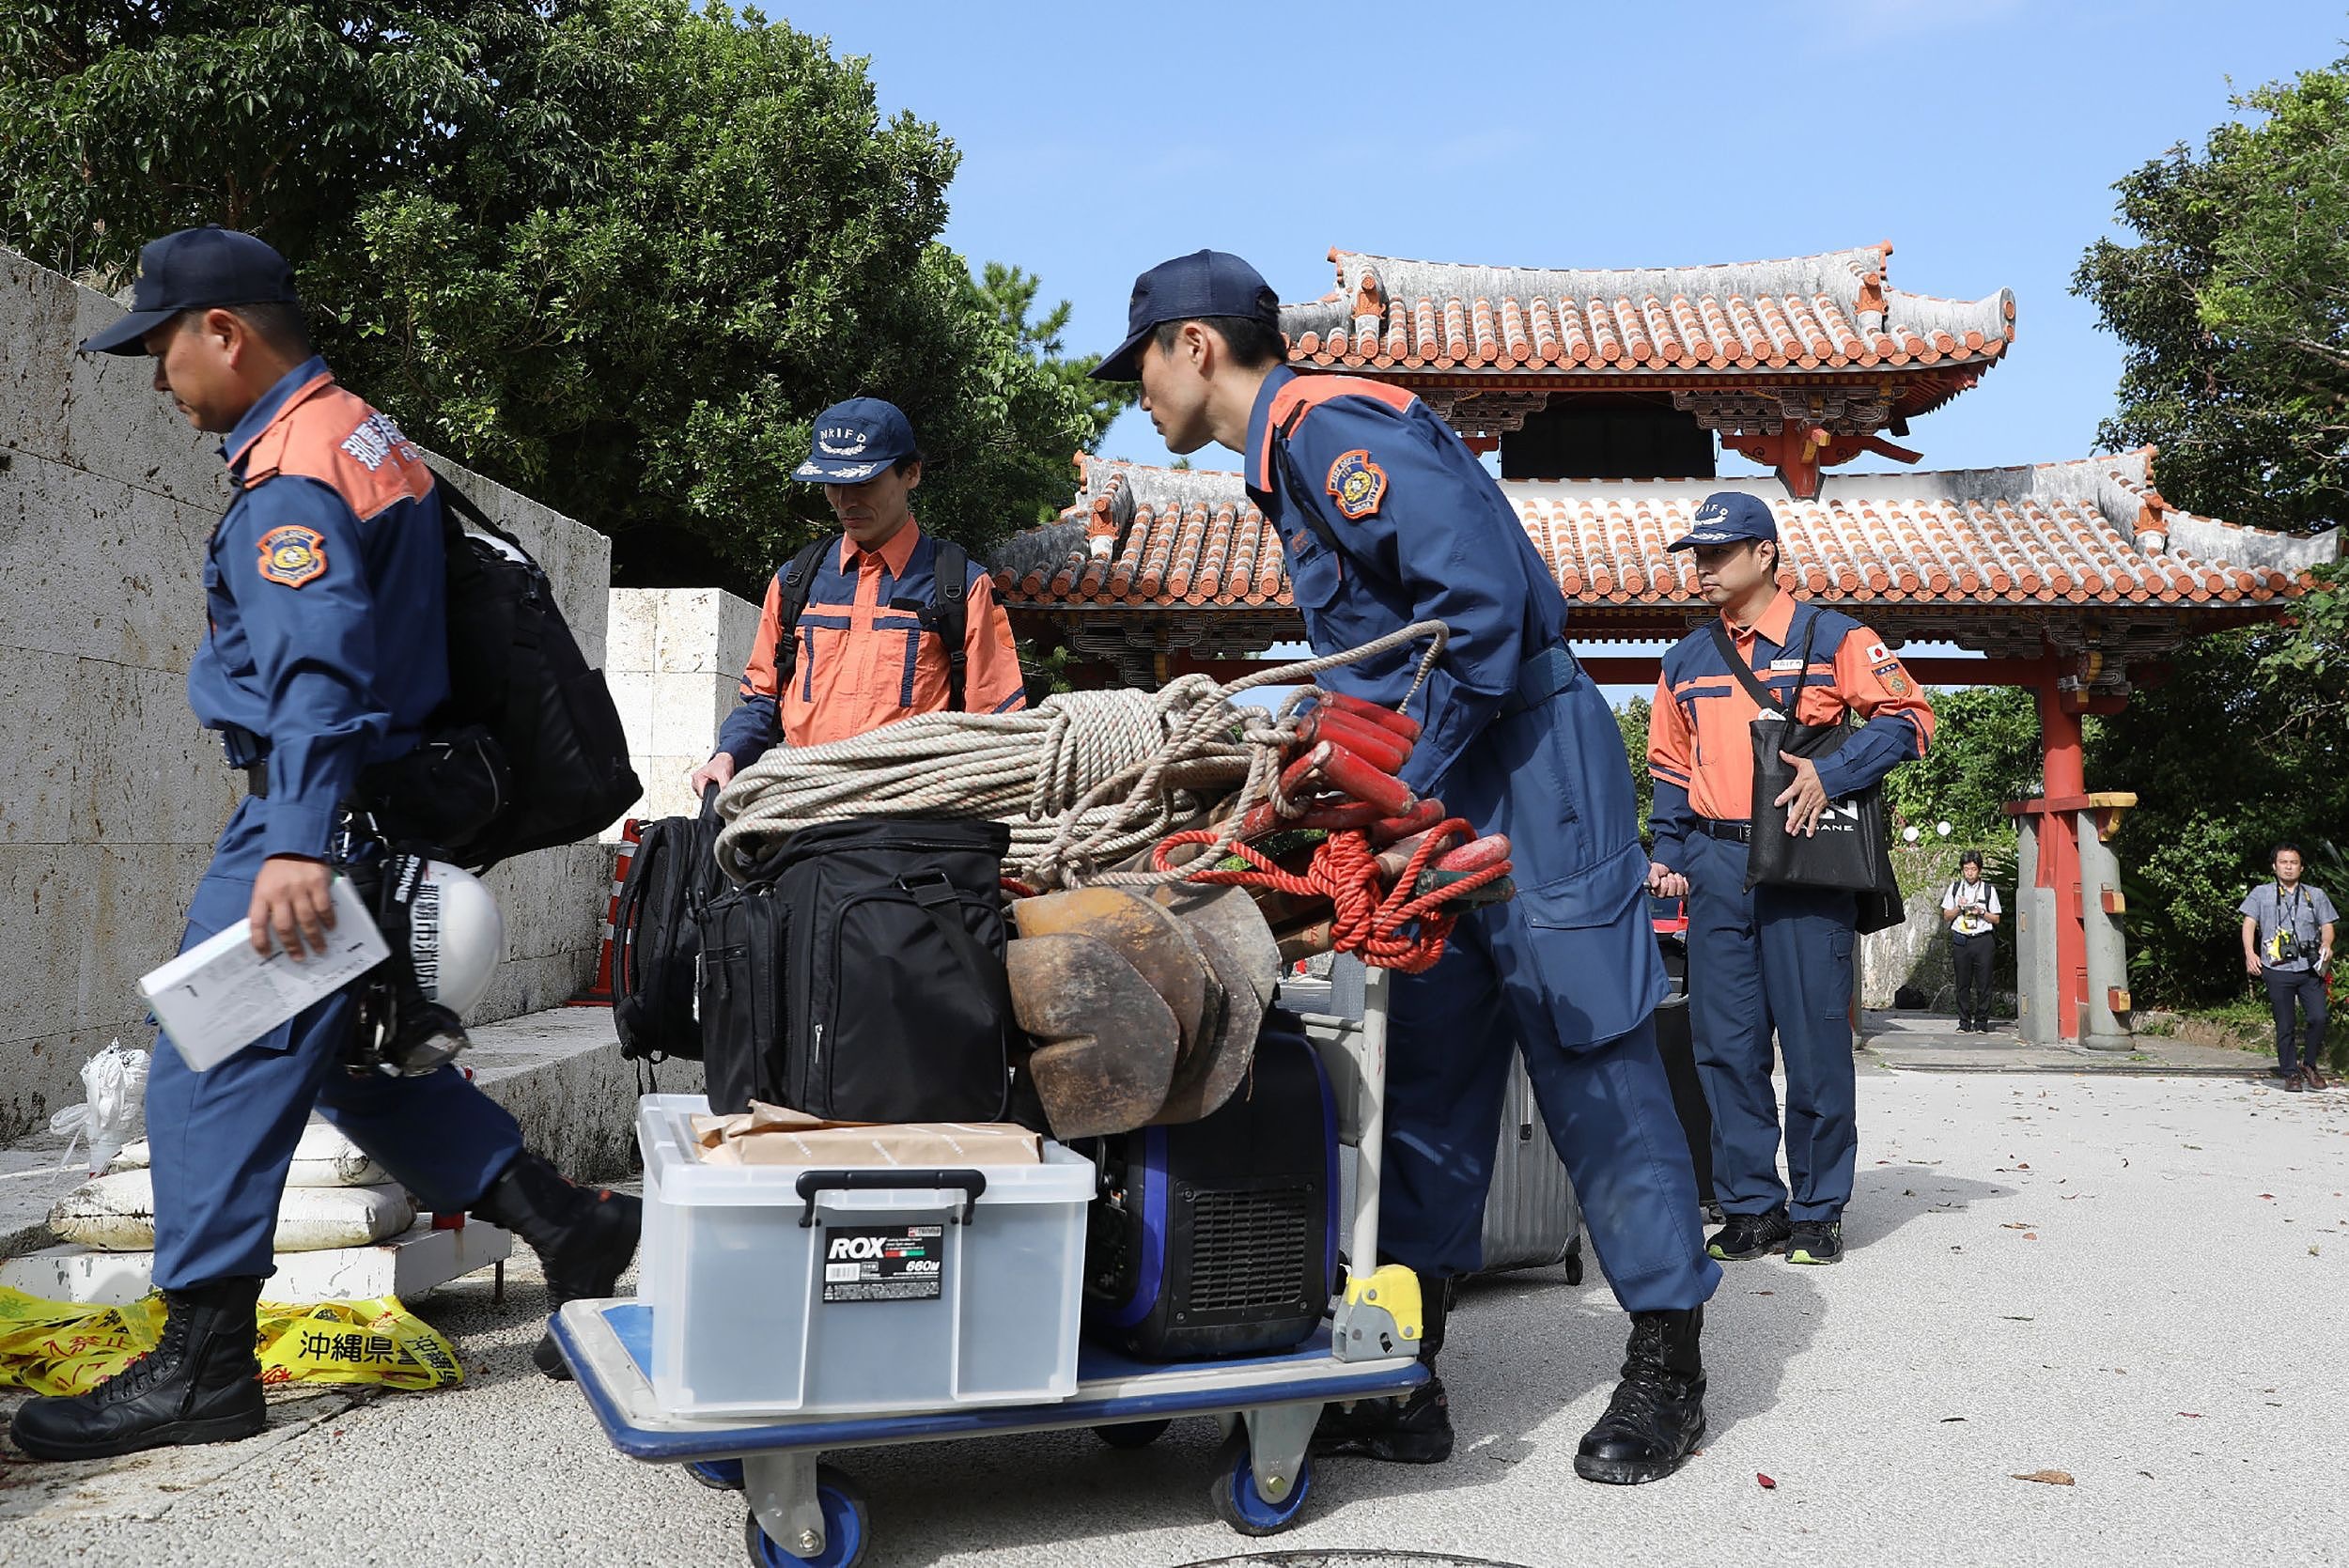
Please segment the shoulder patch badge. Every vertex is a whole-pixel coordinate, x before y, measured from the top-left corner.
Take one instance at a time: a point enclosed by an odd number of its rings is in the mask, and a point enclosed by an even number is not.
[[[321,533],[300,525],[283,525],[271,530],[258,540],[259,572],[266,581],[297,589],[325,574],[328,567]]]
[[[1343,453],[1332,464],[1326,480],[1326,491],[1334,498],[1340,514],[1350,520],[1358,520],[1375,514],[1380,506],[1389,479],[1385,471],[1371,459],[1367,449],[1355,449]]]

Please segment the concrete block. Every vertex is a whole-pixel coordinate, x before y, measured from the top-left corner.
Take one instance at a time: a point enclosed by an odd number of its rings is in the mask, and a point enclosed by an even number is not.
[[[100,852],[93,845],[0,845],[0,952],[10,954],[8,1006],[0,1017],[0,1038],[27,1038],[62,1031],[77,1022],[83,974],[94,938],[95,895]]]
[[[708,674],[739,677],[743,661],[729,660],[723,643],[723,603],[734,597],[717,588],[667,590],[664,594],[659,620],[660,637],[657,669],[671,674]]]
[[[656,676],[650,672],[615,671],[606,673],[606,680],[627,737],[632,759],[654,751],[652,744]],[[642,764],[638,763],[638,772],[643,773]]]
[[[739,681],[707,673],[676,674],[663,672],[652,676],[651,722],[645,750],[660,755],[696,754],[707,756],[712,752],[721,720],[739,698]]]
[[[75,287],[62,275],[36,266],[13,252],[0,249],[0,450],[62,458],[66,446],[66,417],[70,382],[70,357],[56,349],[72,332],[78,307]]]
[[[219,436],[195,431],[164,395],[152,388],[153,364],[147,356],[84,355],[70,351],[73,345],[118,318],[125,311],[104,296],[78,288],[75,323],[59,349],[68,355],[69,386],[63,458],[82,470],[218,513],[225,509],[228,494],[226,467],[218,455]]]
[[[608,677],[616,672],[647,673],[655,669],[661,602],[666,590],[612,589],[609,595],[604,668]]]
[[[476,1083],[517,1117],[528,1144],[579,1180],[619,1179],[638,1165],[632,1124],[640,1085],[639,1064],[622,1059],[608,1008],[563,1008],[509,1020],[477,1035],[475,1049],[464,1059],[474,1072]],[[698,1063],[673,1062],[646,1070],[661,1093],[700,1094],[704,1087]]]
[[[425,1219],[406,1232],[371,1246],[278,1254],[262,1296],[267,1301],[296,1303],[371,1299],[392,1295],[408,1303],[443,1283],[502,1264],[512,1254],[513,1235],[487,1222],[470,1220],[460,1228],[436,1232]],[[102,1252],[67,1243],[0,1261],[0,1284],[46,1299],[121,1306],[138,1300],[151,1289],[153,1251]]]
[[[718,655],[717,668],[721,672],[738,675],[746,668],[760,624],[763,607],[729,594],[721,594],[719,599]]]
[[[583,844],[542,851],[494,869],[489,882],[506,917],[508,958],[534,958],[588,948],[598,937],[608,896],[605,857],[597,844]]]
[[[208,852],[243,793],[243,776],[226,767],[217,736],[200,728],[188,707],[183,673],[82,663],[93,676],[87,683],[104,704],[105,726],[101,733],[84,737],[72,767],[77,783],[72,837],[79,843],[197,846]],[[193,891],[193,875],[180,892]]]
[[[73,841],[76,798],[87,794],[83,761],[98,753],[97,735],[106,724],[107,706],[103,690],[93,690],[88,676],[93,670],[102,677],[116,668],[61,654],[0,644],[8,664],[12,691],[8,722],[0,725],[0,778],[8,782],[0,794],[0,845],[62,845]]]
[[[117,846],[99,845],[91,895],[92,918],[80,984],[79,1005],[70,1022],[77,1027],[94,1019],[143,1016],[147,1005],[137,985],[139,978],[179,952],[185,928],[185,909],[210,858],[210,845]]]
[[[0,627],[14,645],[153,669],[184,671],[203,632],[202,550],[218,513],[170,500],[66,463],[26,454],[16,456],[0,478]]]
[[[499,1021],[562,1006],[584,989],[593,973],[594,953],[581,952],[510,960],[497,970],[490,987],[469,1019],[469,1030],[474,1019]]]

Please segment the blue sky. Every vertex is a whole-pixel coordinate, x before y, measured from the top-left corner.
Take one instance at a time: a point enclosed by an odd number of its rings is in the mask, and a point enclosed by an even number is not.
[[[2019,341],[1979,387],[1911,428],[1930,468],[2028,462],[2085,455],[2111,401],[2120,352],[2068,286],[2082,249],[2113,227],[2112,181],[2180,140],[2195,143],[2230,114],[2229,94],[2349,54],[2349,13],[2341,2],[2020,4],[2020,0],[1812,0],[1801,5],[1346,4],[1000,5],[896,0],[777,7],[772,13],[870,60],[882,104],[933,120],[963,151],[946,239],[969,257],[1021,264],[1073,304],[1071,351],[1113,346],[1134,272],[1163,256],[1210,244],[1250,256],[1285,300],[1314,298],[1332,287],[1330,246],[1417,257],[1540,266],[1655,265],[1789,256],[1891,239],[1893,283],[1920,292],[1976,298],[2006,286],[2017,293]],[[1166,452],[1144,419],[1128,412],[1103,444],[1112,455],[1162,461]]]

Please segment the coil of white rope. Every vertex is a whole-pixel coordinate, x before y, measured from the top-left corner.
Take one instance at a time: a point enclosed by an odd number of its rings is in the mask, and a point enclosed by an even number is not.
[[[879,816],[990,818],[1008,823],[1013,836],[1007,869],[1036,889],[1107,882],[1146,884],[1179,879],[1185,872],[1111,871],[1227,795],[1239,794],[1217,845],[1196,863],[1212,863],[1229,846],[1241,817],[1255,804],[1274,798],[1282,752],[1295,740],[1298,709],[1321,692],[1311,684],[1290,693],[1277,712],[1231,701],[1252,688],[1307,682],[1315,675],[1426,639],[1430,642],[1403,706],[1415,699],[1449,636],[1440,621],[1412,624],[1352,649],[1268,669],[1219,687],[1199,674],[1181,676],[1157,691],[1113,691],[1056,693],[1033,709],[1008,714],[934,713],[916,716],[848,739],[807,748],[776,747],[739,773],[719,798],[721,867],[738,882],[753,878],[791,832],[814,823]]]

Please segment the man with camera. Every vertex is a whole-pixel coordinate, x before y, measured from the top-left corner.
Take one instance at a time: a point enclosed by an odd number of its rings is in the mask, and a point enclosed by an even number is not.
[[[1961,876],[1950,884],[1941,902],[1941,914],[1951,934],[1959,1028],[1961,1032],[1989,1032],[1988,1014],[1996,931],[2003,913],[1998,891],[1983,877],[1983,854],[1970,848],[1961,858]]]
[[[2322,1068],[2327,1011],[2324,972],[2331,963],[2338,914],[2326,892],[2302,882],[2303,856],[2296,844],[2279,843],[2272,852],[2273,880],[2253,888],[2238,908],[2247,973],[2264,980],[2275,1020],[2279,1068],[2288,1093],[2329,1088]],[[2304,1022],[2305,1032],[2296,1038],[2295,1023]]]

